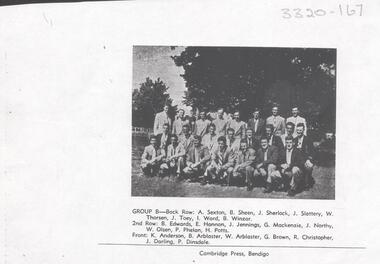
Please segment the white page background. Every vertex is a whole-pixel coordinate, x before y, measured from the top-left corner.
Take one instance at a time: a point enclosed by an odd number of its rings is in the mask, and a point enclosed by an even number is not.
[[[363,3],[363,17],[329,16],[311,19],[282,19],[280,8],[336,8],[340,2],[328,1],[197,1],[141,1],[35,5],[0,7],[0,193],[0,260],[4,263],[276,263],[376,263],[378,258],[379,212],[379,145],[378,134],[380,121],[378,112],[379,90],[379,24],[380,4],[375,1],[352,2],[352,4]],[[337,48],[337,151],[335,200],[294,200],[131,197],[131,105],[132,83],[132,45],[177,45],[279,47],[310,47]],[[335,210],[335,246],[365,246],[366,250],[270,248],[270,257],[266,259],[199,257],[199,248],[163,247],[98,246],[100,242],[127,243],[131,232],[130,217],[132,208],[152,208],[160,206],[164,208],[251,208],[266,206],[273,209]]]

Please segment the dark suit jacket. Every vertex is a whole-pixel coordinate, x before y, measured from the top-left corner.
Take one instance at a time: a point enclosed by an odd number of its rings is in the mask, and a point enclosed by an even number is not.
[[[304,137],[301,148],[299,148],[303,154],[305,158],[305,159],[309,159],[312,162],[315,157],[315,149],[312,141],[310,137],[306,136],[304,136]],[[297,149],[299,137],[298,139],[298,136],[295,140],[295,145]]]
[[[253,134],[256,139],[260,139],[265,133],[265,120],[261,118],[258,119],[257,131],[254,131],[254,119],[252,118],[253,119],[249,119],[247,123],[247,128],[249,128],[253,130]]]
[[[272,144],[272,145],[277,147],[279,152],[283,151],[284,149],[284,145],[282,141],[281,137],[273,135]],[[269,139],[268,140],[269,142]]]
[[[295,148],[294,148],[292,152],[291,158],[290,169],[291,169],[295,166],[302,170],[304,166],[305,160],[304,156],[301,152],[301,151]],[[280,164],[284,164],[287,163],[286,160],[286,150],[284,149],[280,154]]]
[[[253,137],[250,141],[252,142],[248,142],[249,140],[246,136],[247,144],[247,145],[249,148],[253,148],[254,150],[258,150],[260,148],[260,144],[258,139],[257,139]]]
[[[170,139],[171,135],[169,132],[165,145],[164,146],[164,150],[167,151],[167,148],[170,143]],[[159,146],[161,146],[161,141],[162,133],[161,133],[156,136],[157,140]]]
[[[261,148],[257,151],[256,160],[256,164],[258,164],[263,163],[266,167],[268,164],[272,164],[277,165],[278,163],[279,154],[278,151],[277,147],[273,146],[269,146],[268,149],[267,155],[267,159],[268,160],[264,161],[264,152],[262,148]]]

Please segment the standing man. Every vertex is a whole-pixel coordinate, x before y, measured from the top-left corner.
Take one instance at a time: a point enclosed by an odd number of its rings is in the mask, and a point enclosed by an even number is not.
[[[234,166],[234,154],[231,149],[227,147],[226,143],[226,139],[223,135],[218,138],[218,147],[215,152],[211,153],[211,163],[207,168],[205,173],[201,184],[204,185],[211,181],[217,181],[223,179],[227,179],[227,172],[230,167]]]
[[[184,161],[185,151],[183,147],[178,141],[178,136],[172,133],[171,138],[171,144],[169,145],[166,153],[166,157],[163,164],[161,164],[160,169],[161,170],[160,174],[163,175],[169,174],[170,176],[175,174],[179,175],[182,170],[183,170],[184,166]],[[179,159],[182,158],[181,160]]]
[[[263,137],[260,142],[261,148],[257,152],[257,156],[256,167],[254,173],[254,181],[258,181],[261,179],[266,182],[266,186],[263,192],[265,193],[269,193],[273,191],[273,186],[272,182],[278,179],[278,175],[274,173],[277,167],[279,155],[277,147],[269,145],[267,137]]]
[[[146,146],[142,155],[141,160],[141,168],[145,176],[156,176],[159,171],[161,163],[165,156],[165,150],[160,148],[157,142],[156,136],[152,136],[150,139],[150,145]]]
[[[278,114],[279,111],[278,106],[273,106],[272,111],[272,115],[267,118],[266,123],[267,125],[270,124],[272,125],[274,129],[273,132],[275,135],[281,135],[285,133],[285,119],[279,115]]]
[[[306,160],[304,164],[305,174],[305,190],[307,190],[311,188],[313,184],[313,182],[312,173],[315,161],[314,162],[315,155],[315,151],[314,146],[312,141],[309,137],[304,135],[304,130],[305,128],[303,123],[301,123],[296,126],[297,137],[295,141],[296,148],[300,150],[303,154],[305,159]]]
[[[287,122],[286,125],[286,133],[283,135],[281,135],[281,139],[283,143],[284,146],[286,146],[286,141],[284,140],[288,137],[293,137],[294,139],[293,135],[295,131],[295,128],[294,123],[291,122]]]
[[[232,169],[232,174],[231,172],[232,179],[237,179],[242,178],[244,179],[246,184],[247,184],[247,190],[252,190],[253,186],[252,181],[254,169],[254,162],[256,157],[255,154],[256,154],[254,149],[248,147],[247,142],[244,138],[240,143],[240,149],[237,154],[235,160],[235,165]],[[230,183],[230,181],[228,181],[228,186]]]
[[[186,176],[189,177],[193,178],[193,180],[198,179],[198,177],[204,174],[207,166],[207,162],[210,160],[210,156],[208,148],[206,146],[202,146],[201,141],[201,137],[197,135],[195,135],[193,144],[189,149],[186,155],[186,166],[183,171]]]
[[[215,124],[211,123],[209,127],[209,133],[205,134],[202,139],[202,145],[207,147],[209,150],[211,152],[216,149],[218,144],[217,141],[218,136],[215,131],[216,129],[216,128]]]
[[[216,131],[215,131],[218,136],[225,136],[227,127],[227,123],[228,123],[225,117],[224,116],[224,112],[223,108],[219,108],[221,109],[218,109],[216,118],[211,122],[215,125]]]
[[[296,106],[295,105],[292,109],[292,116],[287,118],[286,123],[290,122],[294,124],[294,127],[297,127],[298,124],[304,124],[305,129],[304,131],[304,135],[307,135],[307,127],[305,118],[299,116],[299,108]],[[295,131],[294,130],[293,137],[297,137],[297,132]]]
[[[184,115],[184,111],[183,109],[179,109],[178,111],[178,115],[177,115],[173,124],[172,134],[176,134],[178,136],[182,135],[182,129],[183,125],[187,123],[188,122],[185,118]]]
[[[200,113],[200,119],[196,121],[195,126],[195,132],[194,134],[199,136],[202,137],[207,133],[210,123],[211,123],[210,120],[206,119],[206,113],[203,109]]]
[[[156,137],[158,142],[159,147],[167,151],[167,148],[170,143],[169,125],[170,124],[166,123],[163,125],[163,129],[161,134],[160,132]]]
[[[253,114],[253,118],[249,119],[248,121],[247,128],[252,129],[254,137],[258,142],[265,133],[265,120],[261,118],[260,117],[260,112],[258,108],[255,108]]]
[[[155,117],[153,130],[155,136],[163,132],[163,125],[167,123],[168,125],[169,123],[169,129],[170,131],[171,124],[171,120],[168,114],[169,109],[169,105],[165,105],[164,108],[163,112],[161,112],[157,113]]]
[[[178,175],[179,179],[182,175],[182,168],[186,167],[185,166],[185,163],[186,155],[191,147],[192,147],[194,143],[194,139],[193,135],[190,134],[190,127],[188,124],[184,124],[182,130],[183,131],[182,136],[179,137],[179,144],[181,144],[183,149],[184,149],[184,155],[180,157],[179,158],[179,164],[181,164],[177,177]]]
[[[197,119],[196,112],[195,108],[192,108],[189,113],[190,114],[186,116],[186,120],[188,125],[189,125],[191,135],[192,134],[194,134],[196,121]]]
[[[302,154],[298,149],[294,147],[295,145],[294,140],[292,136],[287,136],[285,140],[285,150],[281,152],[280,157],[280,167],[281,173],[285,179],[286,185],[290,187],[288,191],[288,196],[294,196],[300,189],[300,184],[302,181],[302,170],[305,162],[304,158]]]
[[[278,149],[278,151],[282,151],[284,148],[284,146],[280,137],[274,134],[273,131],[274,130],[273,125],[269,124],[267,124],[265,129],[266,131],[266,136],[268,140],[268,144],[271,146],[276,146]]]
[[[226,141],[227,147],[228,147],[235,153],[237,153],[240,147],[240,138],[235,138],[235,134],[236,134],[233,128],[228,128],[227,131],[227,136]]]
[[[239,111],[235,111],[234,115],[234,119],[231,120],[228,125],[228,128],[232,128],[234,131],[234,137],[238,139],[245,138],[246,128],[246,123],[240,120],[240,113]]]

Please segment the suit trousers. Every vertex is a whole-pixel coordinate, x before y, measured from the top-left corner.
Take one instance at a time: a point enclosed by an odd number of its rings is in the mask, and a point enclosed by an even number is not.
[[[257,178],[264,178],[264,180],[268,183],[272,183],[272,180],[278,178],[278,176],[279,175],[275,174],[276,169],[276,165],[272,164],[268,164],[268,166],[266,170],[262,167],[258,169],[255,169],[254,173],[254,177]]]
[[[295,190],[293,191],[299,190],[300,184],[302,181],[302,173],[299,167],[294,166],[292,169],[284,170],[282,172],[285,179],[289,184],[291,190]]]

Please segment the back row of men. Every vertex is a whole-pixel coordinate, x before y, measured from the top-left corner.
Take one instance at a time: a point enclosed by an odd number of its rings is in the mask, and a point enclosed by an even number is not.
[[[154,135],[162,134],[164,124],[169,124],[169,128],[172,133],[180,136],[182,133],[182,126],[185,124],[189,124],[192,134],[201,136],[202,137],[207,133],[211,123],[215,125],[216,133],[218,135],[226,135],[228,128],[234,128],[236,138],[244,138],[248,128],[252,129],[254,136],[258,139],[265,134],[265,125],[269,124],[273,125],[274,130],[274,134],[280,136],[286,134],[286,123],[291,122],[296,126],[299,124],[304,124],[305,130],[305,135],[307,135],[306,119],[300,116],[298,107],[292,107],[292,116],[285,119],[278,114],[279,110],[277,106],[272,107],[272,115],[265,120],[260,117],[260,111],[256,108],[253,112],[253,117],[246,122],[241,120],[239,111],[232,113],[226,114],[222,107],[215,113],[206,113],[206,111],[201,111],[199,114],[199,118],[196,118],[195,111],[191,110],[189,115],[186,115],[183,109],[178,110],[178,113],[173,122],[172,121],[168,114],[169,106],[165,106],[164,111],[157,114],[154,121]],[[296,132],[292,136],[297,137]]]
[[[241,128],[241,133],[237,134],[232,121],[240,122],[238,111],[234,115],[234,119],[230,121],[226,128],[226,137],[222,131],[218,133],[216,121],[223,115],[223,111],[218,111],[219,117],[208,124],[204,134],[197,134],[199,128],[196,121],[194,133],[189,122],[182,123],[181,133],[170,133],[170,123],[164,123],[161,131],[158,135],[151,137],[149,146],[145,147],[141,162],[142,171],[147,175],[175,175],[179,178],[186,177],[196,181],[200,179],[202,184],[213,183],[217,182],[229,185],[234,182],[244,181],[248,191],[264,182],[265,186],[264,192],[270,192],[278,188],[288,190],[288,195],[292,196],[303,189],[309,189],[312,184],[312,171],[314,164],[314,149],[312,141],[305,134],[305,122],[300,122],[296,125],[292,122],[287,122],[285,126],[286,134],[279,136],[275,134],[275,126],[270,123],[263,127],[264,133],[257,135],[258,120],[252,126]],[[204,112],[200,112],[200,120],[204,119]],[[173,128],[172,132],[178,132]]]

